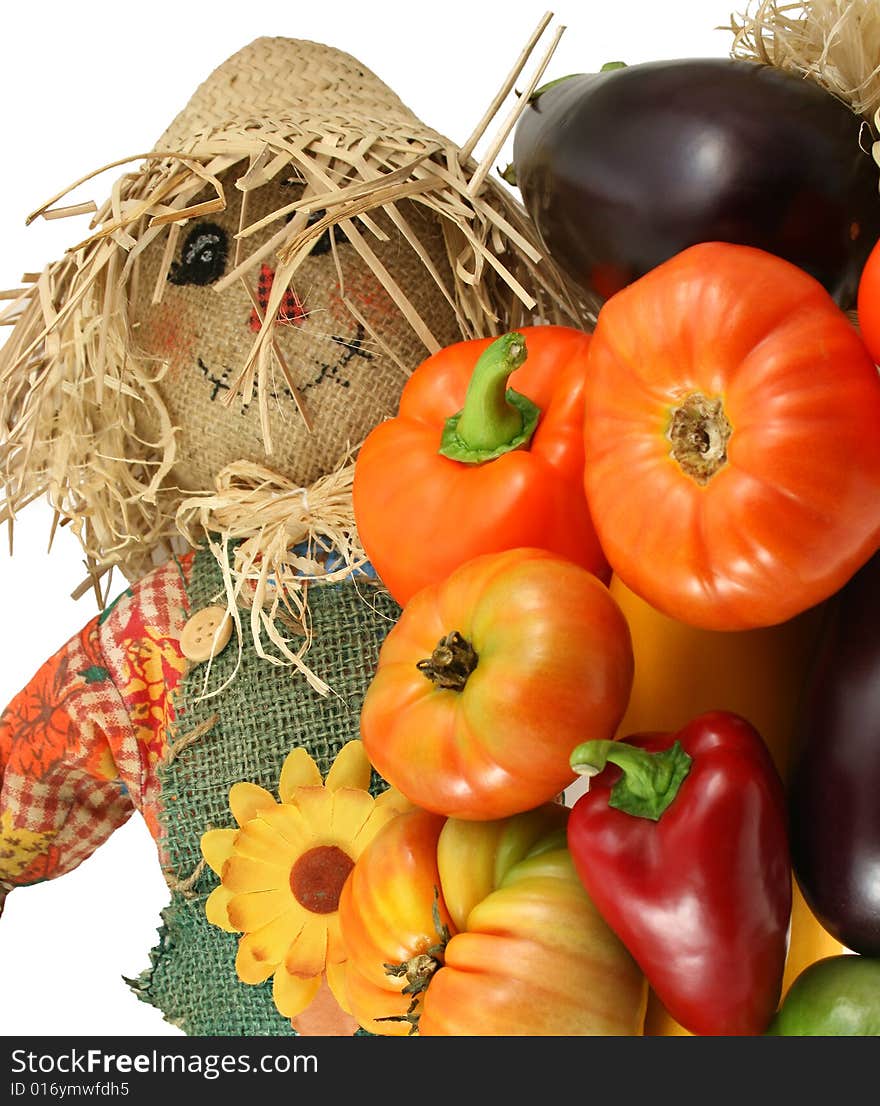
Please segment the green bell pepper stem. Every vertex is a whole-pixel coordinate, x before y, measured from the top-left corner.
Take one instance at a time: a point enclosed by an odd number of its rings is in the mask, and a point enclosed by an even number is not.
[[[508,378],[527,358],[525,337],[515,330],[500,337],[487,347],[476,362],[461,411],[447,420],[441,438],[440,453],[450,459],[473,464],[482,463],[527,445],[538,423],[541,410],[526,397],[507,387]]]
[[[669,749],[653,752],[619,741],[593,740],[578,745],[570,756],[571,769],[579,775],[592,776],[602,771],[610,761],[622,769],[622,775],[610,791],[609,805],[631,815],[657,821],[677,796],[680,787],[690,770],[692,760],[677,740]]]

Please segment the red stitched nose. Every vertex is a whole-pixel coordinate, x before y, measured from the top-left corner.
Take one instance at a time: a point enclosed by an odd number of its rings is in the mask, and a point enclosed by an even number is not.
[[[257,299],[260,310],[259,314],[256,308],[252,308],[249,319],[249,328],[256,333],[261,328],[261,315],[265,316],[275,276],[274,270],[264,263],[261,267],[257,290]],[[300,325],[305,321],[307,314],[303,304],[292,289],[288,288],[285,292],[275,320],[276,325]]]

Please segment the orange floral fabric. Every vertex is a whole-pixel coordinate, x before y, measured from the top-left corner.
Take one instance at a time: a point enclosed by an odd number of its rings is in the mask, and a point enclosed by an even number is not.
[[[125,642],[125,681],[119,690],[129,706],[129,712],[138,740],[143,743],[153,763],[159,760],[165,747],[170,726],[174,719],[173,695],[185,671],[186,663],[180,651],[178,640],[163,634],[156,626],[142,625],[138,634]]]
[[[158,835],[155,812],[158,789],[155,770],[164,752],[175,717],[174,697],[186,667],[179,646],[179,634],[188,616],[185,585],[194,559],[190,554],[154,571],[130,589],[50,658],[0,715],[0,897],[9,886],[38,882],[70,870],[92,853],[136,809],[144,812],[153,835]]]
[[[61,651],[44,664],[32,681],[9,705],[0,720],[0,763],[4,764],[5,769],[32,778],[40,778],[63,757],[67,750],[72,720],[64,707],[73,690],[68,681],[69,659],[66,651]]]

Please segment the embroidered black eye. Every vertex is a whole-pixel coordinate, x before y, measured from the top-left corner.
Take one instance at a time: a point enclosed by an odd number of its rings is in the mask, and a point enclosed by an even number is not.
[[[228,248],[226,231],[216,225],[208,222],[198,224],[188,233],[181,251],[181,259],[172,263],[168,276],[168,281],[177,285],[208,285],[219,279],[224,273],[227,258]]]

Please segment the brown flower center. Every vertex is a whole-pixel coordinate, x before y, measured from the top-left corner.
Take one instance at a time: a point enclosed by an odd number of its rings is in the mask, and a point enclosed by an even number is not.
[[[340,847],[335,846],[317,846],[309,850],[297,859],[290,872],[290,887],[297,901],[309,911],[319,914],[327,914],[336,911],[343,885],[355,863]]]

